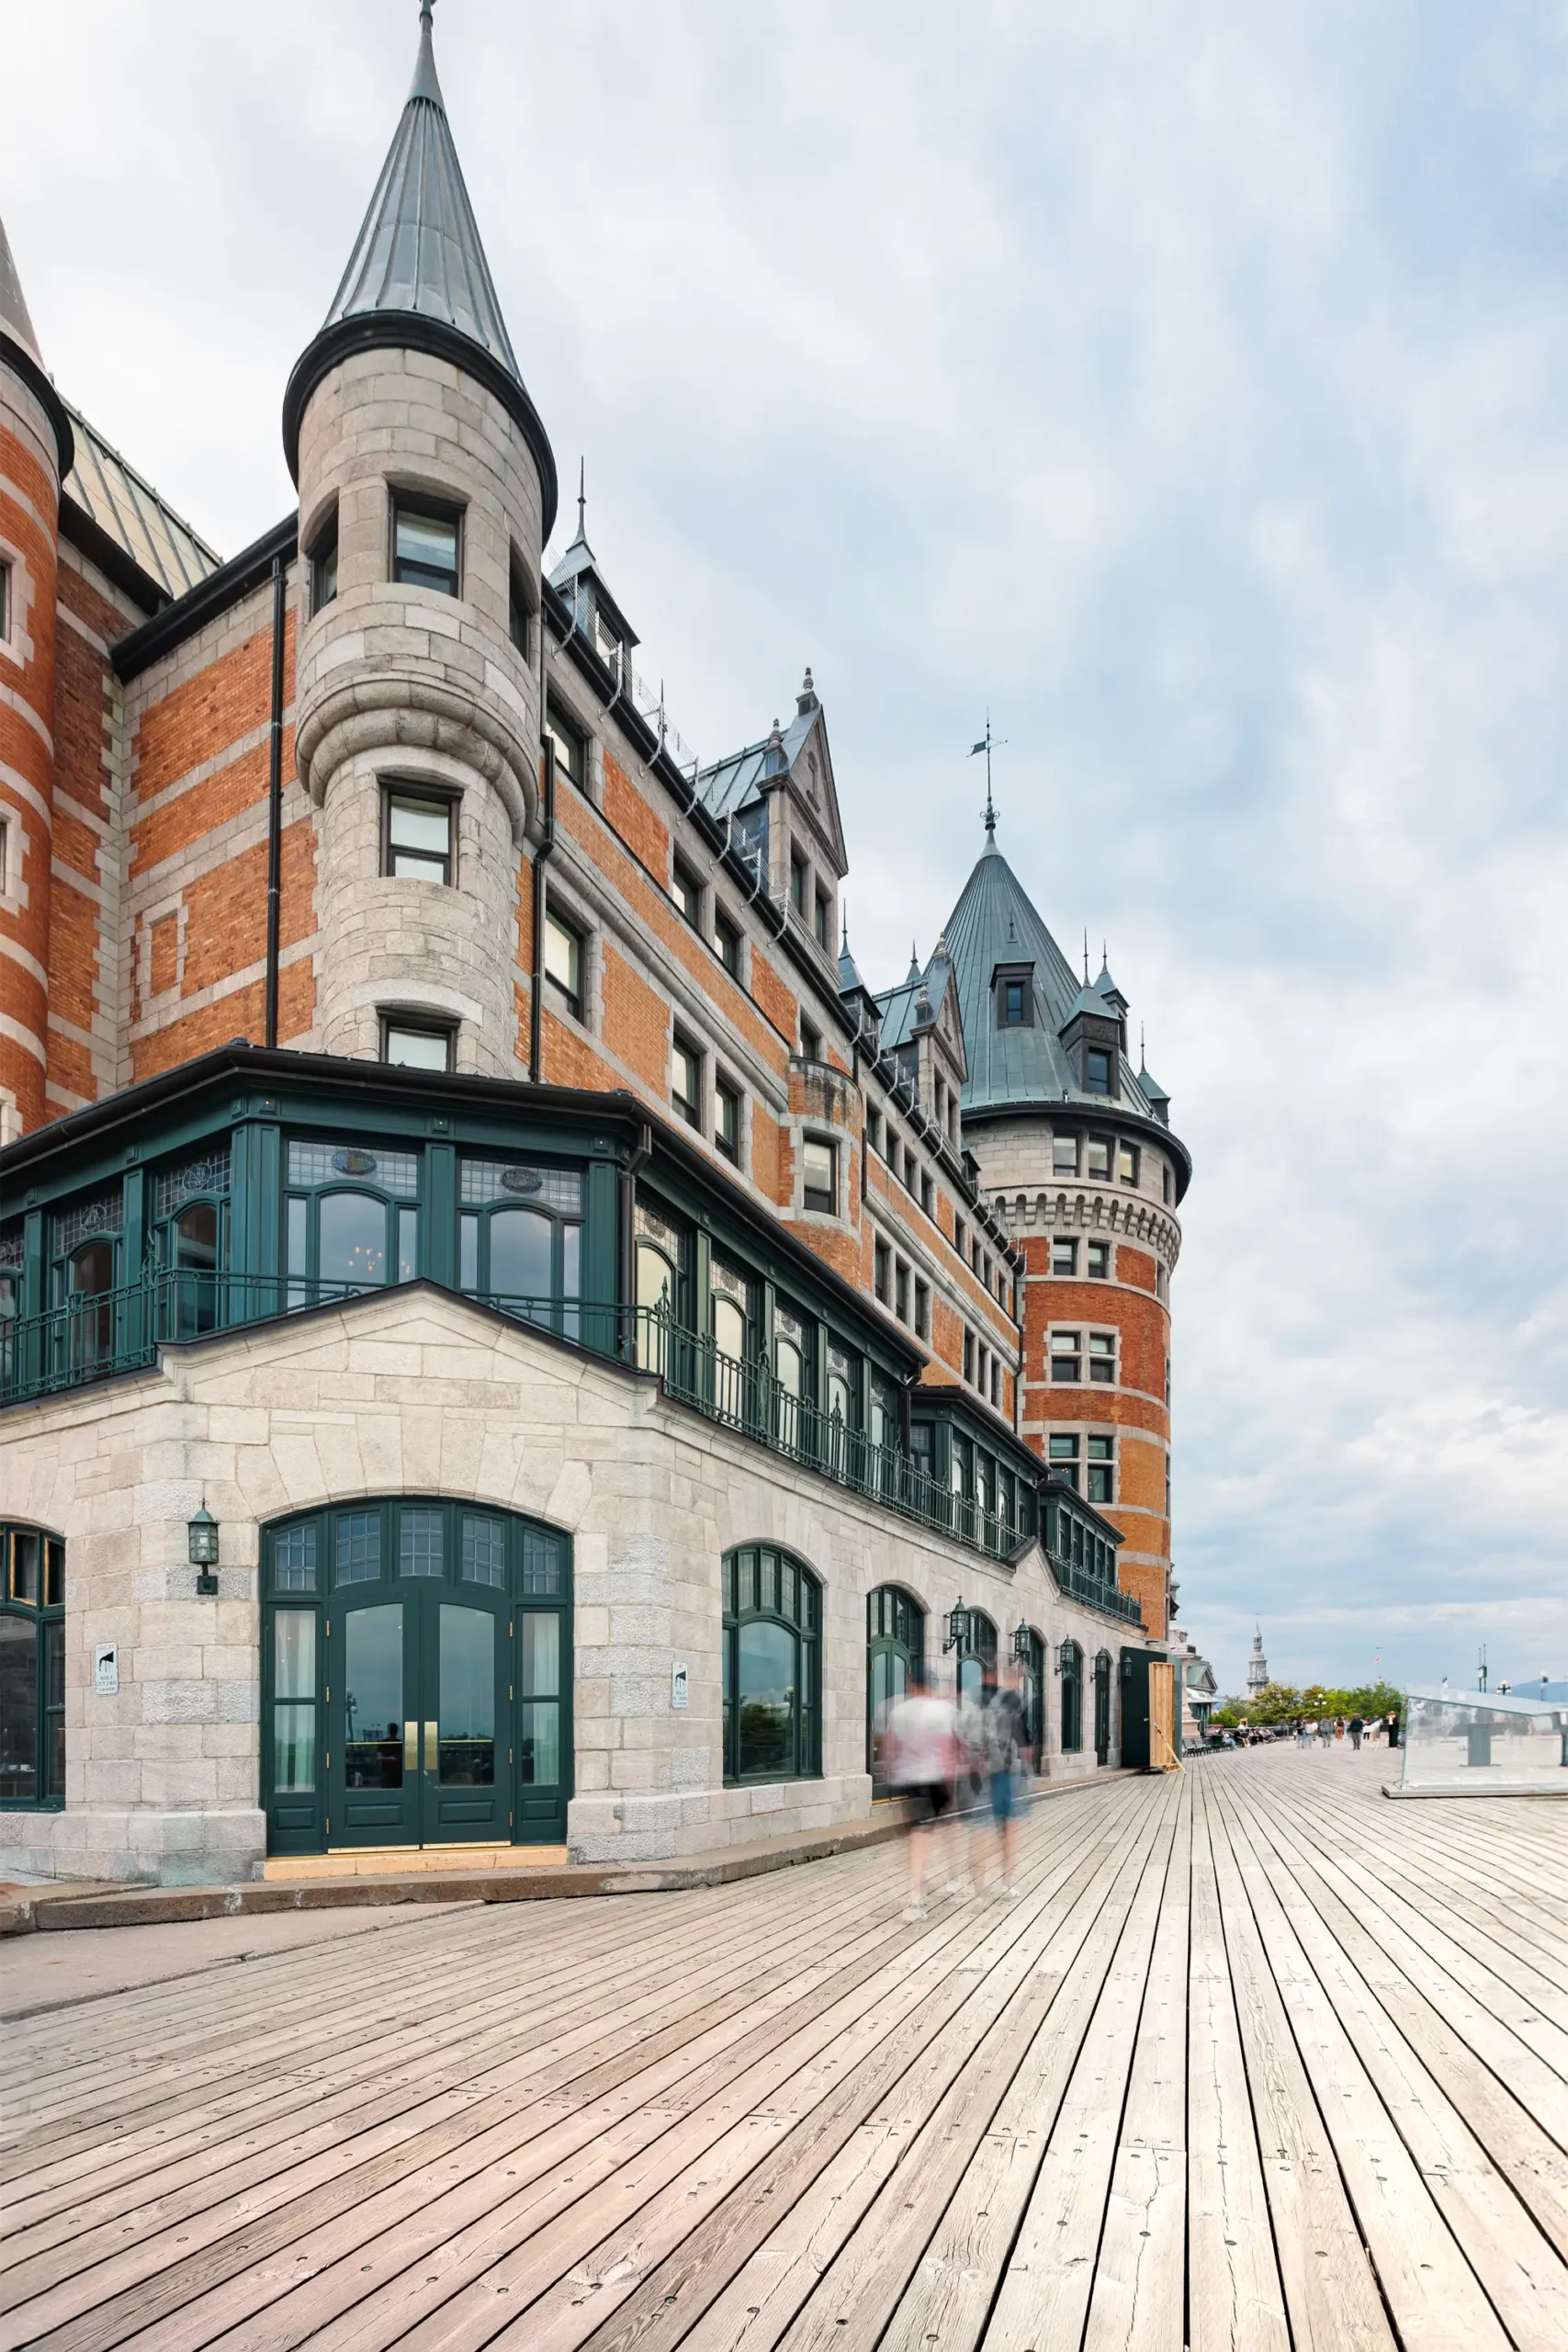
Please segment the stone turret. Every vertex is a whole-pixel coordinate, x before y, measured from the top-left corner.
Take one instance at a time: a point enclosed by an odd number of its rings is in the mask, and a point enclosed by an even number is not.
[[[0,1145],[45,1120],[51,859],[54,795],[55,660],[60,492],[74,460],[70,420],[45,371],[4,227],[0,223],[0,941],[5,942],[5,1019],[0,1023]]]
[[[296,748],[300,776],[320,811],[320,1039],[327,1053],[375,1057],[389,1015],[450,1030],[454,1068],[495,1076],[517,1075],[518,867],[538,826],[537,585],[542,550],[556,516],[557,475],[548,440],[520,376],[461,173],[434,61],[429,0],[425,0],[413,85],[327,321],[294,368],[284,402],[285,449],[299,485],[302,564]],[[389,855],[388,806],[390,792],[423,794],[452,808],[445,888],[434,865]]]

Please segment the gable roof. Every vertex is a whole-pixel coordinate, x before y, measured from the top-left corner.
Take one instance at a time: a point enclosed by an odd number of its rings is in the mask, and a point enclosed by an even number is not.
[[[1119,1016],[1099,982],[1086,986],[1068,963],[998,845],[992,831],[945,927],[964,1034],[969,1074],[961,1097],[965,1114],[997,1106],[1071,1102],[1106,1111],[1106,1098],[1088,1095],[1080,1087],[1058,1034],[1077,1009],[1090,1011],[1112,1021]],[[996,1023],[991,980],[998,965],[1023,964],[1032,966],[1032,1023],[1000,1029]],[[1120,1105],[1134,1114],[1152,1117],[1152,1109],[1124,1056],[1120,1066]]]
[[[824,715],[807,671],[795,717],[783,727],[777,721],[769,735],[699,772],[695,781],[696,793],[715,818],[725,822],[758,802],[788,780],[822,830],[842,873],[847,860]],[[812,761],[817,763],[817,790],[810,782]]]
[[[62,488],[96,526],[164,595],[175,600],[220,569],[222,560],[79,412],[66,404],[74,428],[75,461]]]

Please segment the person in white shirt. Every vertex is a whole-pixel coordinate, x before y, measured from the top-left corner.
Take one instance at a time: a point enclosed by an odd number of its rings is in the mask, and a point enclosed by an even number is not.
[[[889,1785],[912,1801],[913,1815],[908,1841],[908,1901],[903,1916],[910,1921],[925,1917],[923,1893],[935,1825],[952,1811],[956,1752],[953,1702],[934,1693],[923,1664],[911,1667],[908,1689],[896,1700],[888,1713],[886,1757]]]

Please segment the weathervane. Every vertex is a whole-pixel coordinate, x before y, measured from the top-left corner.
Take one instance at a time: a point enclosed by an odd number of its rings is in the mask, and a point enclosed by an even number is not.
[[[974,757],[984,752],[987,759],[987,797],[985,812],[986,831],[988,838],[994,837],[997,820],[992,791],[991,754],[994,749],[1005,747],[1008,739],[993,739],[989,713],[987,707],[985,735],[981,741],[975,743],[968,756]]]

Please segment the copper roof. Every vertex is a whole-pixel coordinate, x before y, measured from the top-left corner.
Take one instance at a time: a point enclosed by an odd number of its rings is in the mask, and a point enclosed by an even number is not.
[[[75,461],[62,486],[64,492],[148,578],[172,599],[177,599],[220,568],[222,560],[92,425],[79,412],[66,404],[75,433]]]

